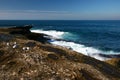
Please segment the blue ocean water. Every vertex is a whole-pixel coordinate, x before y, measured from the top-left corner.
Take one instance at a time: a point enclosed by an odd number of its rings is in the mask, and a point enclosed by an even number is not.
[[[52,36],[58,38],[64,39],[66,41],[60,41],[52,42],[53,44],[57,44],[62,46],[66,46],[70,47],[79,52],[88,53],[92,54],[93,53],[113,54],[120,54],[120,20],[0,20],[0,26],[19,26],[31,24],[35,26],[34,27],[31,31],[40,33],[44,33]]]

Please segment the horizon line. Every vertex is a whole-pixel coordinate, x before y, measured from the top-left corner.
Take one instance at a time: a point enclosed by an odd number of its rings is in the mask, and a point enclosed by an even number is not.
[[[83,19],[0,19],[1,20],[85,20]],[[95,19],[98,20],[103,20],[101,21],[109,20],[107,19],[104,20],[100,19]],[[88,20],[95,21],[93,19],[85,19]],[[120,19],[109,19],[111,20],[120,20]]]

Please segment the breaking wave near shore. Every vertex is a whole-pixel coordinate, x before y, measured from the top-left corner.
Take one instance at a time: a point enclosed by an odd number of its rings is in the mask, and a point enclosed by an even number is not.
[[[91,46],[87,46],[83,44],[77,42],[78,38],[78,36],[72,33],[68,32],[61,31],[51,30],[44,30],[38,29],[35,29],[31,30],[31,32],[40,33],[46,34],[50,36],[51,36],[51,40],[49,42],[55,45],[57,45],[62,46],[75,51],[83,54],[86,55],[93,57],[99,60],[105,60],[110,58],[112,57],[108,55],[116,54],[114,55],[120,54],[120,53],[112,51],[113,50],[108,51],[104,51]]]

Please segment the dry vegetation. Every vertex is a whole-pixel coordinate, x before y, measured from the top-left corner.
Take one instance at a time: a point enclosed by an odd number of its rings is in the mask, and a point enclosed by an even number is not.
[[[115,67],[109,64],[81,54],[65,48],[59,46],[55,46],[51,44],[46,43],[44,44],[40,42],[33,40],[29,40],[26,36],[20,35],[19,36],[14,34],[14,35],[9,34],[6,29],[6,33],[5,34],[3,30],[0,33],[0,80],[120,80],[120,71]],[[14,49],[13,46],[16,45],[16,46]]]

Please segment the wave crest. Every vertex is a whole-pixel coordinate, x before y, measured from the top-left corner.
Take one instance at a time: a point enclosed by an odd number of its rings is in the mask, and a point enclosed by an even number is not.
[[[58,31],[52,30],[47,31],[41,30],[31,30],[31,32],[40,33],[46,34],[53,37],[58,39],[63,38],[63,36],[66,34],[70,34],[67,32]]]

